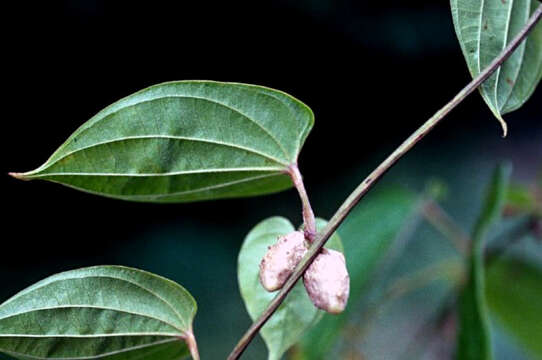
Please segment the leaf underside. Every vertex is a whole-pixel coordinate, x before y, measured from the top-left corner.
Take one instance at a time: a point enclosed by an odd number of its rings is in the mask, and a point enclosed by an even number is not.
[[[295,231],[294,227],[287,219],[280,217],[272,217],[261,222],[252,229],[246,237],[239,254],[238,263],[238,278],[241,294],[250,317],[254,320],[259,317],[272,299],[276,296],[277,292],[267,292],[259,282],[259,265],[269,246],[274,244],[279,236]],[[314,306],[308,296],[301,280],[299,280],[280,307],[260,330],[260,334],[263,338],[269,350],[269,360],[280,360],[285,351],[297,342],[306,330],[318,322],[323,313]],[[339,251],[343,251],[339,236],[335,233],[329,240],[326,247]],[[317,219],[317,229],[322,230],[327,222],[321,219]]]
[[[503,51],[506,46],[520,31],[534,10],[540,3],[536,0],[451,0],[451,6],[456,33],[471,75],[475,77],[482,71]],[[492,76],[485,81],[479,88],[486,103],[500,122],[506,136],[507,126],[501,116],[519,108],[525,103],[534,91],[542,76],[542,24],[538,23],[526,39]]]
[[[60,273],[43,280],[24,290],[0,305],[0,351],[19,359],[85,359],[136,360],[141,359],[176,360],[190,355],[188,347],[183,339],[192,333],[192,321],[196,312],[196,302],[186,290],[174,282],[140,270],[116,266],[99,266]]]
[[[155,85],[129,96],[107,107],[84,124],[38,169],[25,173],[12,175],[24,179],[42,179],[56,182],[88,192],[126,200],[152,202],[185,202],[212,199],[252,196],[280,191],[293,186],[286,172],[289,165],[296,162],[300,150],[314,122],[313,114],[308,107],[285,93],[260,86],[206,81],[181,81]]]

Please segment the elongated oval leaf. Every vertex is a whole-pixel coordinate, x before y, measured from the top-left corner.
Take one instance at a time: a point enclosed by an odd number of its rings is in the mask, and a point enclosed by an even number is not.
[[[259,281],[259,264],[266,252],[268,247],[276,242],[278,237],[294,231],[294,227],[287,219],[280,217],[272,217],[261,222],[252,229],[246,237],[239,254],[238,263],[238,278],[241,294],[249,314],[253,320],[259,317],[272,299],[276,296],[277,292],[270,293],[263,288]],[[307,294],[302,281],[298,282],[278,309],[262,328],[260,332],[269,350],[269,360],[279,360],[285,351],[298,341],[304,332],[318,321],[323,313],[313,305]],[[342,252],[342,245],[339,236],[335,234],[329,239],[327,247]],[[326,221],[317,218],[317,230],[325,228]]]
[[[174,282],[140,270],[117,266],[100,266],[65,272],[49,277],[24,290],[0,305],[0,351],[19,359],[90,359],[131,360],[151,358],[158,360],[176,360],[189,355],[189,346],[195,350],[192,329],[192,322],[197,309],[195,301],[186,290]]]
[[[486,294],[489,309],[503,327],[537,359],[542,359],[542,277],[542,269],[519,259],[505,259],[495,261],[486,269]]]
[[[296,162],[300,150],[314,122],[313,114],[308,107],[287,94],[263,87],[241,84],[204,81],[181,81],[161,84],[140,91],[109,106],[80,127],[50,158],[46,163],[34,171],[12,175],[24,179],[45,179],[89,192],[126,200],[157,202],[182,202],[259,195],[283,190],[293,185],[285,173],[289,165]]]
[[[452,13],[456,32],[471,75],[475,77],[482,71],[503,51],[506,46],[519,32],[525,24],[531,13],[540,3],[536,0],[451,0]],[[485,101],[501,124],[505,135],[507,131],[507,125],[501,116],[519,108],[531,95],[542,77],[542,24],[538,24],[527,38],[493,75],[481,85],[480,90]]]
[[[499,220],[502,213],[502,209],[506,201],[507,192],[511,170],[510,166],[505,165],[497,167],[488,190],[484,206],[474,229],[472,237],[472,253],[470,260],[469,278],[465,287],[461,292],[458,299],[459,329],[457,349],[457,360],[491,360],[493,356],[492,352],[488,313],[485,295],[484,250],[486,236],[491,227]]]

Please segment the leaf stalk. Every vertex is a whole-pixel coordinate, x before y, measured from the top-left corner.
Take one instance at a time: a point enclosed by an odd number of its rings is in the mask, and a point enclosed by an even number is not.
[[[317,232],[316,227],[315,217],[303,182],[302,176],[296,163],[289,165],[288,172],[291,177],[294,184],[299,194],[302,204],[302,210],[304,225],[304,234],[306,239],[312,244],[315,238]]]
[[[187,332],[185,337],[184,339],[187,344],[189,350],[191,354],[193,360],[200,360],[200,357],[196,340],[194,335],[192,331],[188,331],[190,332]]]

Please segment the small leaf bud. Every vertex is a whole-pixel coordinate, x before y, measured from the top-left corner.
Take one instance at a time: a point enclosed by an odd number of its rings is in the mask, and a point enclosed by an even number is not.
[[[267,252],[262,260],[260,264],[260,282],[267,291],[275,291],[281,288],[292,273],[295,268],[307,251],[303,232],[297,231],[279,237],[277,243],[269,247]]]
[[[350,280],[346,266],[344,255],[338,251],[327,249],[323,249],[306,271],[303,278],[306,289],[311,300],[316,307],[333,314],[339,314],[345,309],[349,295]]]

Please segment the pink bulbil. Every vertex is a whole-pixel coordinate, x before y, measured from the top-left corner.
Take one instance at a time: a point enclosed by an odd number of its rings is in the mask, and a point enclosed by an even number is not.
[[[349,291],[350,281],[346,266],[345,259],[343,254],[335,250],[323,249],[306,271],[303,278],[305,286],[311,300],[316,307],[333,314],[341,313],[345,309],[349,295]]]
[[[293,232],[279,237],[277,243],[269,247],[267,252],[262,260],[260,264],[260,282],[267,291],[275,291],[281,288],[292,273],[295,268],[307,251],[305,244],[304,234],[298,230]]]

